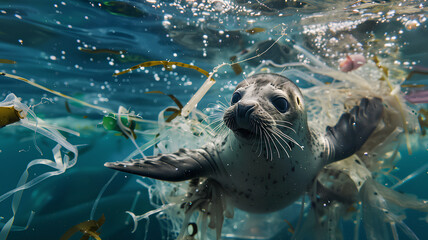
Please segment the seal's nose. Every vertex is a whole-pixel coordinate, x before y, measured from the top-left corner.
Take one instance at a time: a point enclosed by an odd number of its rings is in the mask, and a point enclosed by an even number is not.
[[[243,119],[247,118],[249,114],[253,111],[256,105],[256,103],[250,102],[238,102],[237,111],[237,117]]]

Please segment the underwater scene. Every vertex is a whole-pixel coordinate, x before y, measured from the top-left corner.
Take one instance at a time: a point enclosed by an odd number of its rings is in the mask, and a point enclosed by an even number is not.
[[[184,239],[188,240],[231,239],[428,239],[428,32],[426,0],[363,0],[359,1],[311,0],[122,0],[118,1],[88,0],[0,0],[0,240],[37,239]]]

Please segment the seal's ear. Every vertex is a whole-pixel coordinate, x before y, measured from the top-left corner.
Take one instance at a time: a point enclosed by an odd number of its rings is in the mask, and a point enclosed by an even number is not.
[[[383,108],[382,100],[378,98],[369,99],[363,98],[359,106],[355,106],[349,113],[344,113],[340,118],[337,124],[333,127],[327,127],[326,137],[330,146],[330,161],[340,160],[350,156],[360,149],[361,147],[367,140],[378,124],[382,116]]]
[[[161,180],[172,181],[182,181],[200,177],[206,177],[210,175],[215,171],[211,161],[212,157],[208,152],[206,147],[202,149],[191,150],[187,149],[181,149],[177,152],[170,154],[161,154],[157,156],[145,157],[147,158],[133,160],[125,162],[109,162],[104,164],[106,167],[125,172]]]

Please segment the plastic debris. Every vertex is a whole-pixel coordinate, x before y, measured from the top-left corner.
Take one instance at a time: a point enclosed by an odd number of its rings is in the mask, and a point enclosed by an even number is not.
[[[113,74],[113,76],[124,74],[142,67],[148,67],[160,65],[163,65],[166,70],[171,69],[172,66],[177,66],[196,70],[197,71],[208,77],[204,83],[192,97],[186,105],[182,108],[181,114],[183,117],[187,117],[215,82],[215,80],[212,75],[217,72],[219,68],[229,64],[224,63],[214,68],[212,72],[210,73],[196,66],[179,62],[161,61],[148,61],[150,62],[145,62],[134,66],[123,71]]]
[[[58,130],[65,131],[71,134],[79,136],[79,133],[62,127],[47,125],[42,119],[38,118],[30,108],[24,104],[13,94],[9,94],[4,101],[0,102],[0,107],[6,107],[16,110],[19,114],[20,120],[10,124],[13,125],[18,125],[34,131],[34,134],[40,134],[58,143],[52,150],[54,160],[46,159],[37,159],[29,162],[25,170],[21,176],[16,187],[0,196],[0,202],[1,202],[8,198],[13,196],[12,205],[12,209],[13,215],[3,227],[0,233],[0,240],[5,240],[12,229],[13,224],[22,196],[23,190],[30,188],[48,178],[64,173],[67,169],[72,167],[76,164],[78,153],[76,146],[70,144]],[[55,171],[48,171],[39,175],[28,181],[29,175],[28,169],[36,165],[44,165],[53,168]],[[62,154],[60,150],[62,147],[72,153],[72,158],[67,154]],[[38,147],[34,138],[35,147],[42,153]],[[30,219],[31,219],[33,214],[31,214]]]
[[[164,92],[160,91],[150,91],[145,93],[155,93],[165,95],[171,98],[176,104],[178,108],[170,107],[165,109],[165,112],[172,112],[172,114],[164,121],[168,122],[170,122],[176,117],[181,115],[181,112],[183,108],[183,106],[181,103],[174,95],[170,94],[165,94]]]
[[[81,240],[87,240],[91,237],[97,240],[101,240],[100,236],[99,238],[100,233],[96,232],[105,222],[105,217],[103,214],[97,221],[93,220],[88,220],[78,224],[72,227],[65,233],[61,236],[60,240],[66,240],[70,239],[73,235],[79,232],[83,233]]]
[[[339,67],[342,72],[349,72],[357,69],[366,63],[366,60],[364,56],[359,54],[356,54],[352,55],[348,55],[341,63],[340,61]]]
[[[236,75],[240,75],[243,71],[242,68],[239,63],[234,63],[237,59],[237,57],[236,56],[232,56],[231,58],[230,56],[230,60],[232,63],[231,65],[232,69]]]
[[[422,137],[426,135],[426,128],[428,128],[428,110],[423,108],[419,110],[418,121],[420,125]]]
[[[7,64],[16,64],[16,61],[7,59],[0,59],[0,63]]]
[[[79,52],[80,51],[87,53],[98,54],[103,53],[110,54],[119,55],[123,54],[127,52],[126,50],[121,50],[103,49],[97,49],[83,48],[79,48]]]
[[[196,66],[180,62],[160,61],[150,61],[142,63],[141,63],[125,70],[117,73],[113,74],[113,76],[116,76],[124,74],[143,67],[150,67],[160,65],[164,66],[165,69],[170,70],[172,66],[177,66],[185,68],[193,69],[199,72],[208,77],[210,77],[210,74],[206,71]],[[216,81],[212,78],[211,77],[212,81]]]
[[[244,31],[246,32],[253,35],[254,34],[264,32],[267,30],[264,28],[258,27],[254,27],[254,28],[246,30]]]
[[[4,107],[0,107],[0,128],[4,127],[5,126],[19,121],[23,118],[20,114],[19,111],[16,110],[14,106],[2,106]]]
[[[87,103],[78,99],[71,97],[54,90],[48,88],[31,81],[22,77],[6,73],[2,72],[0,72],[0,76],[4,76],[10,78],[22,81],[27,83],[38,88],[56,95],[62,97],[76,102],[82,105],[99,110],[105,112],[112,112],[111,110]]]

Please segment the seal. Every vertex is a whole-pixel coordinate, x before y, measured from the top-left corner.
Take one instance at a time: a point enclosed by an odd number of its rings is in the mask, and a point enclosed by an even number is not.
[[[214,142],[207,143],[199,149],[181,149],[177,152],[123,162],[106,163],[105,167],[156,179],[170,181],[181,181],[200,178],[205,178],[220,184],[223,194],[233,206],[248,212],[259,213],[267,213],[284,208],[292,203],[311,187],[317,175],[325,165],[347,157],[358,151],[379,123],[383,110],[383,104],[379,98],[368,99],[363,97],[360,104],[341,116],[335,127],[328,127],[324,133],[317,132],[308,126],[303,96],[299,88],[287,78],[276,74],[256,74],[238,84],[232,96],[230,106],[224,111],[223,122],[231,130],[226,134],[217,136]]]

